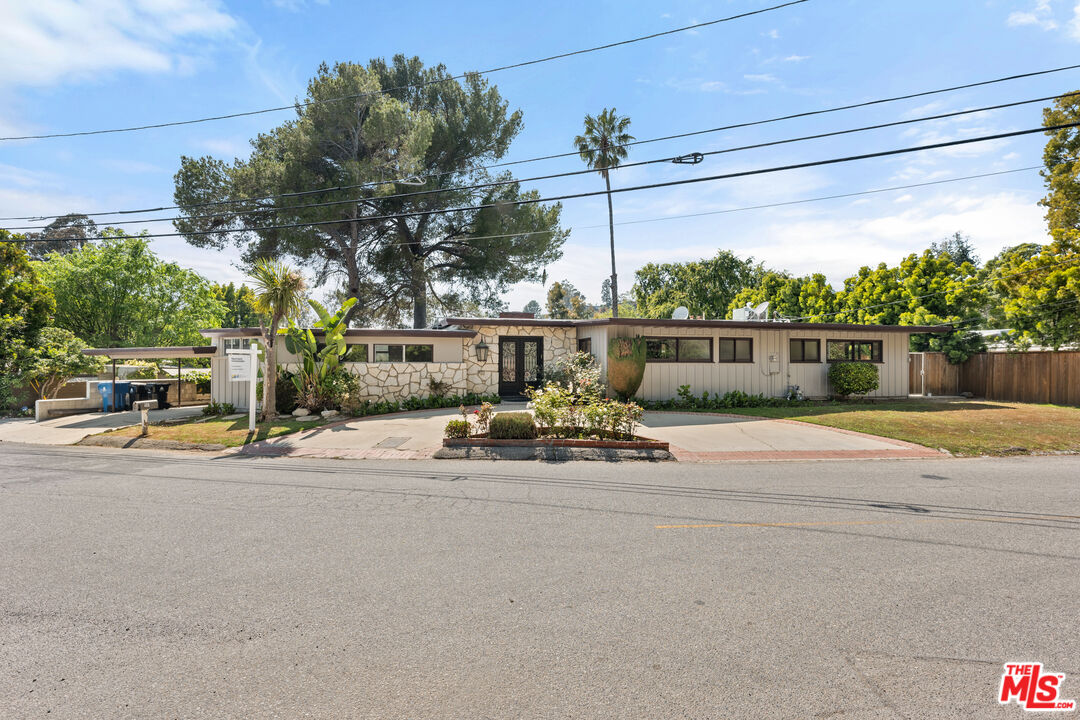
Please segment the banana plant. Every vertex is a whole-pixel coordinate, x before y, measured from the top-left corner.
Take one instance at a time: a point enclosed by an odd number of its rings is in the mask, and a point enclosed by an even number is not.
[[[302,394],[309,388],[313,386],[319,387],[339,367],[340,359],[346,352],[345,333],[347,329],[345,318],[348,312],[356,302],[356,298],[349,298],[336,313],[331,315],[322,304],[312,299],[308,299],[309,304],[316,313],[319,319],[314,323],[314,328],[322,330],[322,348],[311,329],[299,328],[291,318],[287,327],[278,332],[284,335],[287,350],[299,359],[300,371],[291,378],[298,391]]]

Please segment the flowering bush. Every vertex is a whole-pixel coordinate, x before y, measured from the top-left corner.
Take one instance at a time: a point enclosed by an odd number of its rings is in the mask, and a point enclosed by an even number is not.
[[[643,409],[634,402],[621,402],[597,396],[574,397],[568,388],[551,383],[541,389],[529,391],[539,433],[565,437],[590,437],[620,439],[630,439],[634,437],[637,425],[643,417]]]
[[[601,370],[597,359],[590,352],[579,352],[557,358],[550,368],[545,371],[545,378],[548,383],[555,383],[567,389],[573,395],[585,397],[602,397],[605,393],[605,387],[601,379]]]

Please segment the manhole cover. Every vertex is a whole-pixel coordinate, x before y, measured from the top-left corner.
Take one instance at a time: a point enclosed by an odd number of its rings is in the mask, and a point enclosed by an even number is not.
[[[395,448],[399,447],[409,440],[409,437],[389,437],[378,443],[375,447],[378,448]]]

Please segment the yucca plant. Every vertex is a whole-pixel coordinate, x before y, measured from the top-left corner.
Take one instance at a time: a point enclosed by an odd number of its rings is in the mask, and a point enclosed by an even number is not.
[[[278,261],[262,259],[255,263],[249,273],[255,292],[255,311],[270,318],[269,328],[259,321],[265,350],[263,354],[264,368],[262,420],[269,421],[276,417],[276,382],[277,378],[276,341],[281,321],[299,314],[304,296],[305,283],[301,274],[296,270]]]

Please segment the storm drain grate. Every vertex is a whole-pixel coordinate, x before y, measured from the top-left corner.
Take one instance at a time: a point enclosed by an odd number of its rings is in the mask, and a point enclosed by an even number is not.
[[[374,448],[381,448],[385,449],[390,448],[398,448],[409,440],[409,437],[389,437],[378,443]]]

